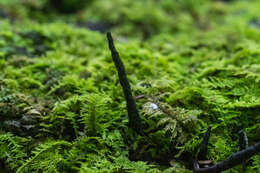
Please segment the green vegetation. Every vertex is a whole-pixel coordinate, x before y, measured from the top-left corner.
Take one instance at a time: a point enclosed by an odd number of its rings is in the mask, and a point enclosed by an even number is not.
[[[260,140],[260,16],[259,12],[260,2],[256,0],[223,1],[219,0],[144,0],[140,1],[120,0],[109,1],[105,0],[83,1],[87,3],[78,7],[78,0],[72,1],[63,0],[64,5],[76,8],[71,11],[56,9],[46,0],[1,0],[0,6],[0,172],[15,172],[19,173],[36,172],[53,173],[58,172],[71,173],[120,172],[153,173],[161,172],[192,173],[191,159],[198,153],[199,146],[209,125],[213,125],[207,158],[215,163],[223,160],[233,153],[239,151],[239,132],[242,128],[248,136],[249,145],[253,145]],[[124,63],[134,96],[145,95],[135,101],[142,121],[145,136],[141,136],[128,126],[128,119],[125,99],[107,43],[105,31],[111,31],[118,51]],[[230,169],[226,173],[247,173],[260,172],[260,156],[256,155],[243,164]],[[76,3],[70,6],[65,2]]]

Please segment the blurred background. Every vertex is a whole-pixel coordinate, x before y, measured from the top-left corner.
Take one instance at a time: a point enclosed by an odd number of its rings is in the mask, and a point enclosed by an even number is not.
[[[0,0],[0,18],[10,20],[14,22],[20,22],[24,20],[29,20],[44,23],[62,21],[78,27],[82,27],[101,32],[105,32],[111,30],[119,35],[141,39],[149,39],[153,35],[164,34],[168,33],[175,34],[186,32],[192,33],[198,31],[209,31],[218,27],[242,25],[247,25],[255,28],[259,28],[259,22],[260,16],[259,12],[260,2],[256,0],[139,0],[137,1],[129,0],[47,0]]]

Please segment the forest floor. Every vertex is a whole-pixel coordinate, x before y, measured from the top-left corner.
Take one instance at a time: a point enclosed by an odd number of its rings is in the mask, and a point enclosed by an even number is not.
[[[253,145],[260,140],[260,0],[195,0],[180,1],[176,0],[144,0],[140,1],[122,0],[88,0],[86,4],[81,4],[78,0],[72,1],[69,5],[65,3],[58,7],[46,0],[0,0],[0,172],[21,173],[35,172],[52,173],[58,172],[71,173],[97,173],[101,172],[122,173],[126,172],[141,173],[147,172],[192,173],[192,159],[196,158],[201,143],[209,125],[213,125],[206,158],[216,164],[239,150],[239,131],[244,130],[247,134],[249,146]],[[129,125],[125,98],[107,42],[105,32],[112,32],[115,45],[125,66],[143,126],[144,135],[137,134]],[[226,173],[253,173],[260,172],[260,156],[256,155],[242,164],[224,172]]]

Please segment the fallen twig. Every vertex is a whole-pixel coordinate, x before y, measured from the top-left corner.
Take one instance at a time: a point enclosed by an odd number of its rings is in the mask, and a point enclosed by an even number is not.
[[[260,153],[260,141],[254,145],[246,148],[238,152],[237,152],[230,156],[225,160],[221,162],[216,165],[211,166],[206,168],[200,168],[200,166],[197,160],[194,160],[193,167],[194,172],[197,173],[219,173],[223,171],[227,170],[237,165],[241,164],[256,154]],[[205,139],[208,134],[206,134],[210,131],[207,131],[204,138]],[[203,142],[202,144],[204,145]],[[201,148],[203,148],[202,146]]]

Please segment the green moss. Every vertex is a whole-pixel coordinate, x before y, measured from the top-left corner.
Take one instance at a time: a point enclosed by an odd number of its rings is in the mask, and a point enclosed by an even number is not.
[[[212,123],[212,136],[210,140],[208,158],[217,163],[238,150],[238,131],[244,129],[248,136],[250,146],[259,140],[260,122],[260,78],[259,25],[260,17],[258,11],[259,2],[255,0],[248,2],[241,0],[228,2],[216,1],[162,1],[148,0],[140,1],[118,0],[111,2],[104,0],[96,0],[78,13],[67,15],[50,12],[47,15],[44,11],[44,2],[34,3],[30,1],[1,1],[0,6],[6,9],[7,18],[0,21],[0,132],[0,161],[3,168],[13,172],[167,172],[191,172],[189,158],[196,154],[203,136],[203,131]],[[111,23],[105,30],[112,30],[118,50],[124,63],[135,96],[145,95],[145,97],[136,101],[147,137],[137,135],[133,130],[128,128],[127,111],[123,94],[104,34],[77,27],[77,22]],[[226,172],[257,172],[259,168],[259,157],[255,156],[245,163],[245,166],[240,165]],[[15,12],[10,8],[15,6],[22,10]],[[155,110],[151,108],[152,103],[160,107]]]

